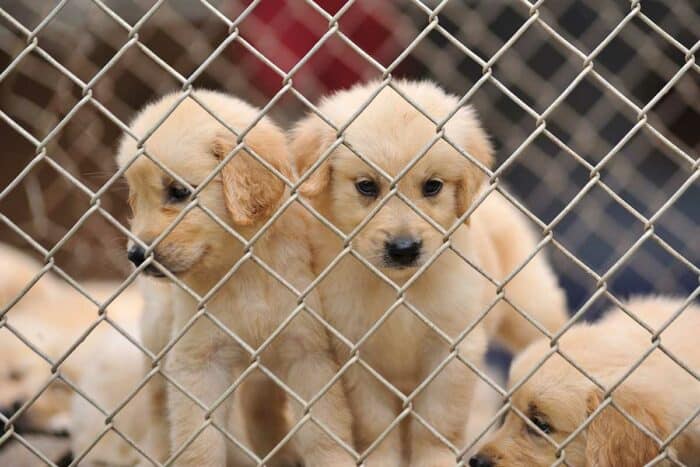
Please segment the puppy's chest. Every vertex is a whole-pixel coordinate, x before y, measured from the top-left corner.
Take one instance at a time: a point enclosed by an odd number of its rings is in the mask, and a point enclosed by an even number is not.
[[[290,294],[281,287],[265,287],[260,284],[248,284],[242,283],[228,288],[222,295],[214,300],[209,308],[210,313],[226,327],[249,345],[255,347],[263,343],[295,308],[295,302]]]
[[[338,281],[335,286],[323,287],[325,310],[332,325],[354,344],[363,339],[360,349],[360,356],[384,376],[391,379],[398,384],[398,380],[410,379],[415,375],[419,362],[421,343],[428,328],[404,306],[394,307],[386,317],[385,312],[390,309],[396,300],[395,295],[388,291],[350,287],[347,282],[343,288]],[[357,294],[356,290],[364,290]]]
[[[415,379],[420,377],[419,370],[422,363],[423,348],[421,344],[425,342],[426,329],[406,307],[399,307],[393,313],[360,347],[360,354],[370,365],[395,384],[401,388],[412,387]]]

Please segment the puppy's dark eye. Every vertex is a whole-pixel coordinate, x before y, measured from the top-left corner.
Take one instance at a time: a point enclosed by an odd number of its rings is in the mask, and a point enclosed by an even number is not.
[[[354,184],[357,190],[361,195],[369,197],[376,197],[379,192],[379,188],[376,182],[371,180],[366,179],[358,181]]]
[[[443,182],[437,179],[430,179],[424,183],[422,188],[423,196],[427,197],[431,197],[437,195],[441,190],[443,186]]]
[[[186,200],[190,196],[191,192],[188,188],[176,182],[174,182],[167,187],[167,193],[166,195],[168,203],[178,203]]]
[[[553,431],[552,427],[545,421],[541,418],[536,416],[529,419],[536,426],[544,433],[549,434]],[[528,429],[531,433],[539,436],[541,434],[535,430],[528,424]]]

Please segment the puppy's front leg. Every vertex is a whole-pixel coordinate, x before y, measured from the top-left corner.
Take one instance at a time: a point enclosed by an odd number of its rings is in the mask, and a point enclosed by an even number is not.
[[[366,450],[376,442],[397,417],[398,400],[384,385],[365,369],[356,364],[348,369],[346,379],[348,383],[348,396],[356,427],[355,433],[358,446],[361,452]],[[400,428],[396,426],[368,453],[366,463],[367,467],[399,467],[403,465]]]
[[[240,350],[229,340],[228,342],[210,337],[213,333],[195,324],[174,348],[166,363],[168,371],[172,378],[191,394],[209,408],[226,390],[235,379],[237,374],[235,363]],[[168,385],[168,412],[170,424],[171,455],[176,456],[174,465],[186,467],[220,467],[226,465],[226,442],[223,434],[210,425],[203,429],[191,443],[182,448],[196,432],[208,421],[202,408],[193,402],[191,398],[173,385]],[[229,397],[214,413],[214,421],[223,429],[227,429],[228,411],[233,398]]]
[[[147,424],[148,428],[144,442],[144,448],[149,455],[160,463],[165,462],[170,454],[170,430],[167,417],[167,386],[165,378],[160,374],[155,374],[144,389],[147,395],[149,402],[147,409]],[[152,353],[157,354],[168,344],[172,327],[173,313],[164,298],[151,290],[153,294],[147,302],[141,318],[141,330],[143,343]],[[151,369],[152,362],[151,358],[143,356],[144,374],[148,373]],[[139,466],[152,465],[147,459],[142,459]]]
[[[156,374],[147,385],[145,389],[149,403],[147,415],[148,428],[144,442],[144,450],[155,460],[162,463],[169,457],[170,451],[170,441],[169,437],[170,431],[167,416],[167,397],[166,395],[167,387],[165,379],[160,374]],[[148,466],[152,465],[150,461],[143,459],[137,466]]]
[[[262,458],[272,451],[287,434],[291,427],[287,413],[288,399],[284,390],[266,377],[254,375],[243,384],[241,398],[241,414],[245,422],[251,445],[258,456]],[[301,465],[301,460],[289,442],[267,463],[268,467],[287,467]]]
[[[476,375],[460,361],[452,359],[416,397],[414,406],[417,413],[460,451],[465,445],[466,427],[475,385]],[[457,464],[456,454],[444,443],[426,428],[421,422],[414,418],[410,424],[411,454],[410,467],[451,467]],[[459,349],[462,356],[467,360],[478,365],[484,353],[476,350],[472,343],[462,344]],[[436,349],[427,360],[426,375],[430,374],[444,359],[448,353],[444,350],[440,351]],[[480,328],[476,328],[466,339],[474,338],[480,340]]]
[[[339,368],[334,360],[331,352],[323,342],[308,342],[312,338],[324,334],[321,329],[301,337],[288,336],[280,341],[280,353],[283,357],[283,371],[287,377],[287,383],[295,393],[306,401],[315,397],[335,375]],[[348,467],[356,465],[352,455],[327,434],[312,421],[307,421],[296,435],[297,447],[306,467]],[[347,400],[340,381],[336,381],[310,408],[312,416],[323,423],[326,427],[347,445],[352,447],[352,420]],[[291,401],[296,421],[305,415],[303,408],[297,401]]]

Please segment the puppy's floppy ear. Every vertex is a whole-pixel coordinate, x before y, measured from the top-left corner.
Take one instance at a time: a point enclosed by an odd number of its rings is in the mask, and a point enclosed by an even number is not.
[[[257,160],[246,150],[239,150],[223,168],[221,172],[225,203],[234,223],[243,226],[250,226],[272,214],[279,205],[285,190],[285,184],[280,178]],[[286,177],[291,179],[291,171],[289,166],[286,140],[282,131],[269,122],[261,121],[244,138],[245,143],[254,152]],[[215,138],[212,150],[219,159],[225,158],[236,146],[236,136],[228,130],[222,130]]]
[[[333,134],[332,128],[324,123],[321,119],[314,115],[308,115],[297,124],[292,131],[291,152],[295,171],[298,176],[303,176],[328,148],[332,143]],[[299,190],[303,196],[312,197],[319,195],[329,184],[331,176],[331,164],[327,159],[300,185]]]
[[[461,107],[448,123],[448,133],[452,140],[457,143],[466,152],[486,167],[491,169],[493,162],[493,148],[487,134],[483,129],[472,107]],[[458,185],[456,196],[457,216],[463,215],[467,210],[482,184],[485,178],[485,173],[470,161],[465,161],[466,169],[461,180]]]
[[[635,467],[644,465],[656,457],[659,453],[659,447],[656,442],[633,424],[613,406],[607,406],[593,419],[587,428],[586,435],[586,448],[585,455],[588,467]],[[655,409],[660,409],[654,400],[637,393],[627,388],[622,387],[613,392],[613,400],[640,424],[663,440],[669,433],[668,428],[660,418],[663,413]],[[590,392],[587,401],[588,414],[592,413],[602,403],[602,392],[596,388]]]

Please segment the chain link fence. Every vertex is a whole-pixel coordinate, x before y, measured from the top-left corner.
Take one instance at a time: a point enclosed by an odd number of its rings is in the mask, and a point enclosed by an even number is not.
[[[140,345],[128,325],[110,319],[103,311],[135,280],[124,253],[128,211],[126,187],[115,165],[116,141],[137,109],[159,96],[180,89],[185,97],[194,88],[216,88],[246,99],[287,126],[311,109],[322,94],[373,78],[390,87],[393,77],[430,78],[476,108],[497,149],[490,183],[508,191],[539,232],[566,293],[573,316],[590,321],[625,296],[641,293],[665,293],[694,299],[699,293],[699,219],[700,67],[696,62],[700,8],[692,2],[631,1],[595,2],[574,0],[552,1],[374,1],[370,0],[208,1],[83,0],[54,2],[5,0],[0,3],[0,137],[5,152],[0,162],[0,240],[18,247],[41,262],[40,275],[28,277],[0,311],[0,326],[51,366],[50,376],[18,408],[0,416],[6,426],[0,444],[21,443],[28,463],[56,464],[44,444],[38,447],[13,424],[58,381],[94,405],[107,420],[103,434],[111,430],[143,455],[136,442],[113,425],[113,412],[102,407],[60,370],[64,360],[78,350],[97,325],[108,325],[135,347]],[[64,354],[50,356],[12,325],[13,309],[51,275],[88,303],[94,313]],[[98,278],[112,281],[110,290],[98,299],[85,282]],[[123,404],[135,399],[139,384]],[[499,364],[504,357],[495,352],[493,361]],[[78,463],[85,451],[66,463]]]

